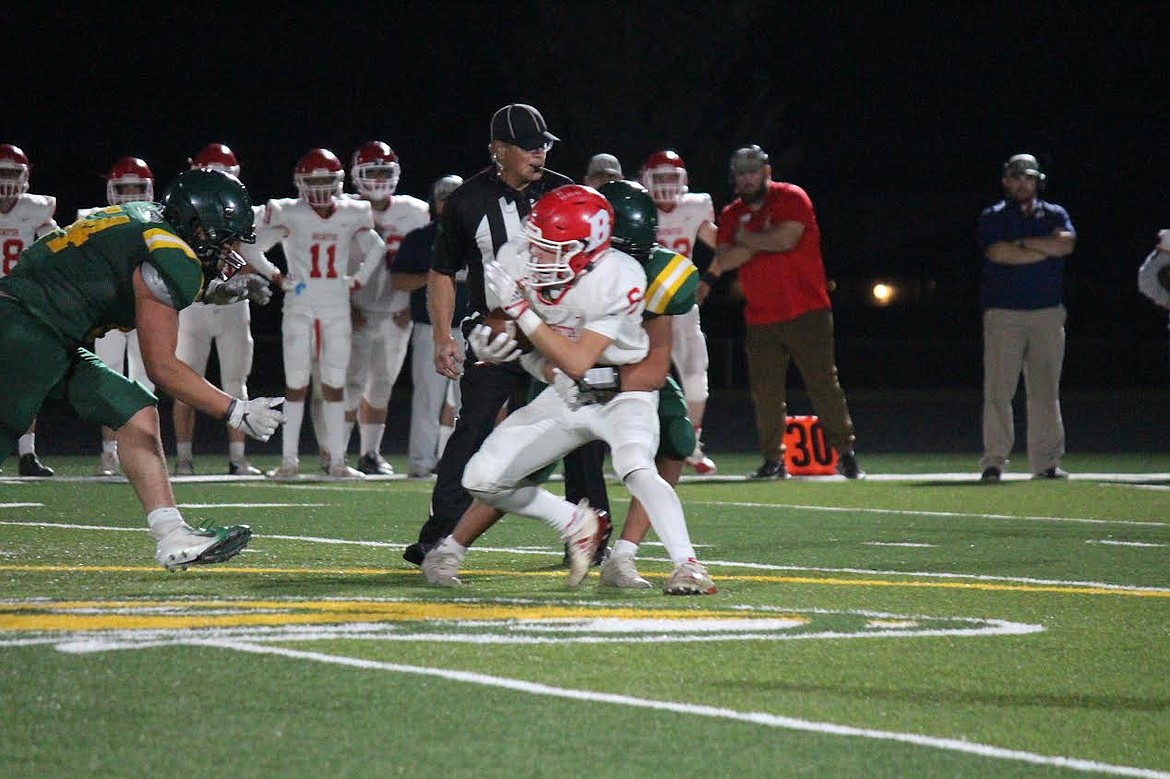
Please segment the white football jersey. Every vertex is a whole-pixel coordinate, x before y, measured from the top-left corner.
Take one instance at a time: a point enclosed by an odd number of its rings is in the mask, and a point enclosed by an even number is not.
[[[675,208],[668,213],[659,209],[657,213],[658,220],[657,237],[660,244],[667,248],[688,258],[692,257],[698,231],[704,221],[714,222],[715,218],[711,194],[687,192],[683,195]]]
[[[629,255],[612,248],[595,259],[592,269],[579,276],[554,304],[538,294],[540,290],[528,288],[526,294],[532,308],[551,329],[573,341],[579,340],[583,330],[588,329],[612,339],[612,343],[605,349],[599,359],[601,365],[621,365],[640,362],[648,353],[648,336],[642,324],[646,283],[645,273],[640,263]],[[497,259],[517,280],[526,276],[525,265],[528,260],[528,241],[518,235],[498,250]]]
[[[280,242],[288,267],[286,277],[291,287],[285,294],[285,307],[306,307],[322,313],[349,311],[350,295],[347,278],[352,256],[359,271],[356,275],[364,286],[368,274],[377,269],[368,260],[380,261],[385,245],[375,231],[369,202],[347,198],[335,200],[333,213],[323,218],[308,204],[299,198],[270,199],[257,229],[257,248],[264,251]]]
[[[394,312],[410,306],[410,291],[392,289],[388,266],[392,264],[404,235],[430,223],[430,207],[426,201],[407,195],[393,195],[387,208],[380,210],[372,208],[375,228],[386,244],[385,262],[379,263],[369,280],[354,296],[354,302],[363,309]],[[349,273],[356,274],[355,262],[361,259],[351,256]]]
[[[13,207],[6,213],[0,212],[0,277],[7,276],[18,260],[22,251],[42,236],[58,227],[54,219],[56,204],[56,198],[52,196],[23,193],[17,197]]]

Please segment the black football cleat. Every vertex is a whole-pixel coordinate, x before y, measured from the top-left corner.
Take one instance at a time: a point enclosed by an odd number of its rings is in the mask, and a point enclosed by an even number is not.
[[[54,470],[44,465],[39,459],[35,453],[23,454],[19,459],[19,475],[23,477],[50,477],[54,476]]]

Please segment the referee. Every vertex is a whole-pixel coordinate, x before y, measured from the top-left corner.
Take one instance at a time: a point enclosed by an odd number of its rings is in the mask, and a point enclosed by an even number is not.
[[[439,221],[428,279],[428,307],[433,328],[435,371],[460,382],[462,404],[455,427],[438,464],[428,519],[420,530],[418,542],[407,546],[403,558],[419,566],[427,552],[449,534],[473,500],[461,485],[465,464],[478,450],[495,425],[500,408],[509,400],[525,398],[530,376],[515,362],[503,364],[478,363],[469,351],[466,355],[449,330],[455,306],[455,275],[466,267],[471,315],[462,323],[465,335],[487,311],[483,266],[508,239],[519,234],[523,221],[534,203],[549,191],[573,182],[570,178],[544,168],[546,156],[557,137],[550,133],[540,112],[530,105],[515,103],[500,108],[492,117],[489,150],[493,165],[470,178],[451,194]],[[586,445],[564,459],[566,498],[574,503],[585,497],[600,512],[607,514],[609,506],[603,474],[605,444],[599,441]]]

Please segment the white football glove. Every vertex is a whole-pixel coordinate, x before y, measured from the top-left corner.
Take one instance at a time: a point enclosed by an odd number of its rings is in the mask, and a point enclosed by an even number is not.
[[[483,324],[475,325],[468,337],[468,341],[477,359],[482,362],[489,363],[504,363],[516,360],[520,357],[517,341],[514,336],[515,330],[515,324],[509,320],[505,330],[493,336],[491,327]]]
[[[576,381],[563,372],[558,368],[554,368],[553,373],[553,386],[556,393],[570,410],[574,411],[581,407],[580,396],[580,389]]]
[[[257,274],[246,273],[239,273],[224,281],[212,279],[204,293],[202,301],[209,304],[224,305],[238,302],[246,299],[262,306],[271,301],[272,293],[269,283],[265,278]]]
[[[513,319],[520,317],[531,306],[525,296],[523,285],[511,275],[503,265],[494,260],[484,264],[484,275],[485,291],[489,299],[493,298],[499,301],[499,306],[507,316]]]
[[[279,408],[286,400],[282,397],[275,398],[258,398],[249,400],[233,399],[225,416],[225,421],[232,427],[242,431],[254,439],[266,442],[284,420],[284,415]]]

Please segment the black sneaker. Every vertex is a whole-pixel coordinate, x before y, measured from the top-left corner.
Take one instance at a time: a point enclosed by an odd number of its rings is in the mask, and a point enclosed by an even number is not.
[[[1001,469],[995,466],[991,466],[983,470],[980,479],[984,483],[997,483],[1001,481],[1002,473]]]
[[[747,475],[749,479],[772,480],[786,479],[788,475],[785,467],[782,461],[778,460],[764,460],[761,466],[755,471]]]
[[[393,467],[377,453],[366,453],[361,456],[356,469],[367,475],[394,475]]]
[[[1069,473],[1056,466],[1051,467],[1033,475],[1032,478],[1036,480],[1067,480],[1069,477]]]
[[[19,475],[25,477],[50,477],[54,475],[54,470],[41,463],[35,453],[29,453],[19,457]]]
[[[439,542],[417,542],[409,545],[405,548],[402,556],[404,560],[412,564],[420,566],[428,552],[432,549],[437,546]]]
[[[848,479],[863,479],[866,475],[865,471],[860,468],[855,453],[851,451],[850,452],[840,453],[838,459],[836,468],[838,473]]]

